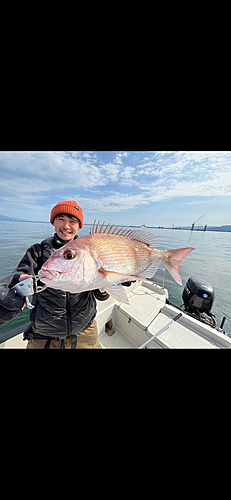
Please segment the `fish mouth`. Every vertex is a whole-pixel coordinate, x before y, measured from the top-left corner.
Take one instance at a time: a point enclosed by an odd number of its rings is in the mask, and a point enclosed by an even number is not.
[[[41,278],[49,279],[47,280],[52,281],[56,279],[61,273],[57,271],[51,270],[40,270],[38,274],[39,274],[41,280],[43,279]]]

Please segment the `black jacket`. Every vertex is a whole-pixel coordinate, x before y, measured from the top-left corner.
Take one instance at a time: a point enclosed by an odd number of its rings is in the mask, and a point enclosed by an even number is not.
[[[64,339],[76,334],[91,325],[96,315],[96,301],[95,296],[99,300],[106,300],[109,296],[108,294],[104,295],[98,290],[93,290],[80,293],[72,293],[54,289],[48,287],[43,291],[33,295],[32,303],[35,307],[31,310],[30,317],[31,327],[25,338],[47,338]],[[17,267],[14,271],[14,276],[11,285],[18,283],[21,274],[27,274],[36,275],[41,268],[44,262],[58,249],[64,245],[55,233],[53,237],[45,239],[39,244],[32,245],[27,251]]]

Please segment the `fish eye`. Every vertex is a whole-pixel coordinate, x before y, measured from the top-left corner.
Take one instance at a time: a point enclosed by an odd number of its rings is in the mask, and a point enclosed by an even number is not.
[[[71,260],[75,257],[75,253],[74,249],[70,249],[66,250],[63,254],[63,257],[67,260]]]

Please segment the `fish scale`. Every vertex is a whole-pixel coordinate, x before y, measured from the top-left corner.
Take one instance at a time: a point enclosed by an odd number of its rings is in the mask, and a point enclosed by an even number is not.
[[[153,259],[151,249],[141,242],[125,237],[120,236],[119,245],[118,244],[118,235],[108,235],[105,245],[105,238],[100,235],[90,237],[93,244],[94,244],[103,268],[107,270],[116,270],[122,273],[127,273],[129,267],[131,274],[133,274],[142,270],[150,265]],[[137,259],[137,254],[139,254],[139,259]]]

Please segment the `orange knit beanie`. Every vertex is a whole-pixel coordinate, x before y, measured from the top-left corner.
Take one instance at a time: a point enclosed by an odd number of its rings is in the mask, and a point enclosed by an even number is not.
[[[82,210],[82,208],[73,200],[68,200],[66,201],[62,201],[56,204],[53,208],[51,212],[50,219],[51,224],[53,224],[54,219],[57,215],[61,213],[75,216],[80,222],[80,228],[84,227],[83,226],[84,220],[84,216]]]

